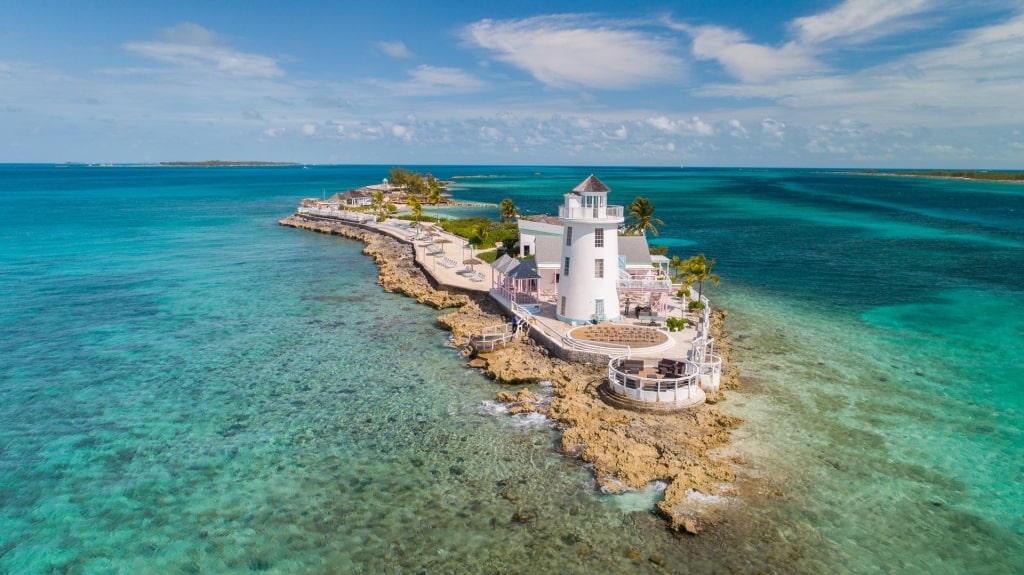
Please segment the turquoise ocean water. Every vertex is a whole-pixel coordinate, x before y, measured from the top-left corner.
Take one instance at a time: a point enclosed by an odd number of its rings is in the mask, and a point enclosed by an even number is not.
[[[622,498],[598,494],[586,469],[553,451],[558,433],[540,418],[505,416],[491,400],[498,388],[463,363],[433,323],[439,313],[378,289],[375,268],[356,242],[277,226],[299,200],[386,178],[388,167],[175,168],[0,165],[0,540],[0,573],[678,573],[685,572],[1014,573],[1024,565],[1024,186],[792,170],[682,170],[635,168],[435,167],[435,176],[453,179],[456,198],[493,202],[511,196],[525,213],[553,212],[566,191],[593,172],[612,188],[612,203],[627,204],[637,195],[650,196],[664,222],[657,240],[682,257],[701,252],[717,259],[723,284],[707,291],[731,313],[727,322],[744,385],[721,408],[744,419],[731,454],[744,459],[735,498],[714,502],[729,518],[702,538],[675,538],[650,510],[657,491]]]

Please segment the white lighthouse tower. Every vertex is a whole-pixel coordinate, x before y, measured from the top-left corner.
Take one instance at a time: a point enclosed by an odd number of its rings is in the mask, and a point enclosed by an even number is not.
[[[559,219],[563,225],[560,275],[558,281],[558,297],[555,317],[564,322],[586,323],[591,321],[618,320],[620,308],[616,286],[618,278],[618,227],[624,221],[623,206],[611,206],[607,204],[608,187],[594,176],[590,176],[564,196],[564,204],[559,209]]]

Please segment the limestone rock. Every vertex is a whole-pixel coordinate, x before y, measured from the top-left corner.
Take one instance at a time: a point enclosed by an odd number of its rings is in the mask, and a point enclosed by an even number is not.
[[[697,534],[707,518],[696,518],[685,503],[688,489],[711,495],[735,479],[734,460],[714,458],[710,453],[728,444],[730,431],[738,425],[740,420],[722,415],[714,405],[706,404],[689,411],[668,413],[639,413],[615,409],[604,403],[596,393],[606,374],[605,368],[573,364],[552,357],[527,339],[475,358],[471,363],[501,383],[523,384],[551,380],[554,396],[547,406],[525,388],[517,393],[499,392],[498,399],[509,403],[510,414],[541,410],[557,421],[562,431],[561,450],[591,464],[601,489],[614,492],[643,488],[656,479],[670,482],[663,501],[657,507],[678,532]],[[450,330],[455,344],[463,345],[486,328],[506,321],[486,294],[474,300],[465,295],[434,289],[422,270],[415,265],[411,246],[382,233],[339,222],[326,222],[296,215],[281,220],[280,224],[359,239],[366,243],[365,253],[374,257],[380,269],[379,283],[387,290],[402,293],[437,308],[457,307],[454,312],[438,317],[438,323]],[[723,326],[726,313],[716,310],[711,317],[711,329],[716,335],[716,352],[723,357],[722,391],[739,387],[739,375],[728,363],[729,345]],[[520,511],[513,516],[513,521],[524,523],[533,520],[530,514]]]

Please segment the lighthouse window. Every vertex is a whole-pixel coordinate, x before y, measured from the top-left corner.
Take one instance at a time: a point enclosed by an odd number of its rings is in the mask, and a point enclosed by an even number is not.
[[[594,247],[604,247],[604,239],[603,228],[596,228],[594,231]]]
[[[604,278],[604,259],[595,259],[595,264],[594,268],[595,272],[595,278]]]
[[[570,257],[565,257],[564,260],[564,265],[562,274],[564,277],[568,277],[570,268]]]
[[[572,227],[568,226],[566,229],[565,237],[566,241],[566,246],[571,246],[572,240]]]

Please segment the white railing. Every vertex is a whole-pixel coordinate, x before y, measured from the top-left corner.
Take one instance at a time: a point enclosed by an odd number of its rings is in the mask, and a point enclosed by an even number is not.
[[[629,345],[587,341],[575,339],[567,333],[560,337],[564,347],[573,351],[578,351],[606,355],[610,357],[617,356],[622,356],[631,357],[632,353],[632,349]]]
[[[655,290],[664,291],[672,291],[672,283],[670,279],[664,278],[658,278],[642,279],[631,277],[625,278],[620,278],[617,282],[617,288],[625,290],[636,290],[651,291]]]
[[[299,207],[296,213],[307,215],[360,223],[366,223],[374,221],[375,217],[371,215],[343,210],[327,210],[304,207]]]
[[[685,374],[676,376],[667,374],[654,375],[643,373],[651,369],[643,360],[631,360],[625,357],[615,357],[610,360],[608,366],[608,379],[611,390],[618,395],[637,401],[651,403],[673,403],[695,399],[700,400],[701,394],[697,386],[699,371],[693,363],[685,362]],[[624,364],[628,361],[640,363],[640,369],[628,370]]]
[[[610,219],[619,219],[623,218],[624,210],[622,206],[609,205],[603,208],[587,207],[583,206],[573,207],[568,207],[563,205],[559,207],[559,218],[569,220],[587,220]]]
[[[490,352],[505,346],[514,338],[515,334],[510,324],[499,324],[482,329],[481,336],[471,338],[470,345],[478,352]]]
[[[490,292],[492,296],[501,301],[517,316],[527,325],[534,329],[539,329],[546,336],[553,341],[557,342],[562,337],[559,331],[548,325],[543,318],[535,315],[527,308],[507,298],[499,290],[493,289]]]

